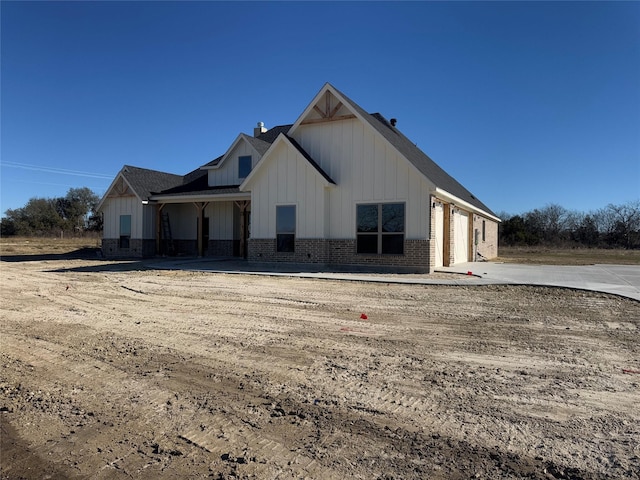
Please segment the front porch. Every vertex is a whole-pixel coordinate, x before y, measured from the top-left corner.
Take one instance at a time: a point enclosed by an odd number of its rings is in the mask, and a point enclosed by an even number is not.
[[[155,230],[155,254],[164,256],[233,257],[246,258],[250,225],[250,199],[216,199],[214,200],[186,202],[157,202],[156,207]]]

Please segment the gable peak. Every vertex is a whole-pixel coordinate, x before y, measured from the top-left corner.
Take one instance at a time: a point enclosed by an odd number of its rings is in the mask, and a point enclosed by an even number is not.
[[[356,117],[349,107],[341,98],[337,90],[331,84],[326,83],[311,103],[301,118],[300,125],[330,122],[351,119]]]

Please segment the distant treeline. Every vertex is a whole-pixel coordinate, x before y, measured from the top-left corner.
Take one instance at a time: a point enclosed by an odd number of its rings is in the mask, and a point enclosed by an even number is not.
[[[87,187],[69,189],[65,197],[51,198],[31,198],[24,207],[15,209],[8,209],[0,221],[0,235],[4,237],[11,236],[60,236],[60,234],[75,235],[82,235],[88,232],[102,232],[102,216],[95,211],[99,201],[99,197]]]
[[[498,214],[503,221],[499,226],[499,246],[526,246],[537,245],[559,247],[618,248],[633,249],[640,248],[640,199],[619,205],[610,204],[603,208],[586,213],[568,210],[560,205],[553,204],[518,215],[512,215],[505,213]]]

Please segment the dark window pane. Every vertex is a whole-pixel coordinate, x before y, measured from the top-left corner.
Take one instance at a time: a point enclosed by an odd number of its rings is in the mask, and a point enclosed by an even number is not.
[[[294,234],[296,229],[295,216],[295,206],[276,206],[276,233],[290,233]]]
[[[400,234],[400,235],[393,234],[391,235],[382,235],[382,254],[403,254],[404,235]]]
[[[370,235],[365,234],[357,235],[357,253],[362,254],[378,254],[378,234]]]
[[[120,218],[120,235],[123,236],[130,236],[131,234],[131,215],[121,215]]]
[[[404,204],[382,204],[382,232],[404,232]]]
[[[252,162],[251,160],[251,156],[240,156],[239,159],[239,178],[246,178],[249,174],[251,171],[251,166]]]
[[[291,234],[277,234],[277,252],[294,252],[295,240],[295,235]]]
[[[119,248],[126,249],[130,248],[130,237],[126,236],[122,236],[120,237]]]
[[[357,232],[378,232],[378,205],[357,205]]]

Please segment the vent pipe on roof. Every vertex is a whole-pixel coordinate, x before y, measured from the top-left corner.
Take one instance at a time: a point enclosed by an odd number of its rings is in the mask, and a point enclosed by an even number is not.
[[[266,132],[267,132],[267,127],[266,129],[263,122],[258,122],[257,125],[258,126],[254,128],[254,137],[257,137],[262,134]]]
[[[391,118],[390,121],[391,126],[394,127],[396,126],[397,120],[396,118]]]

